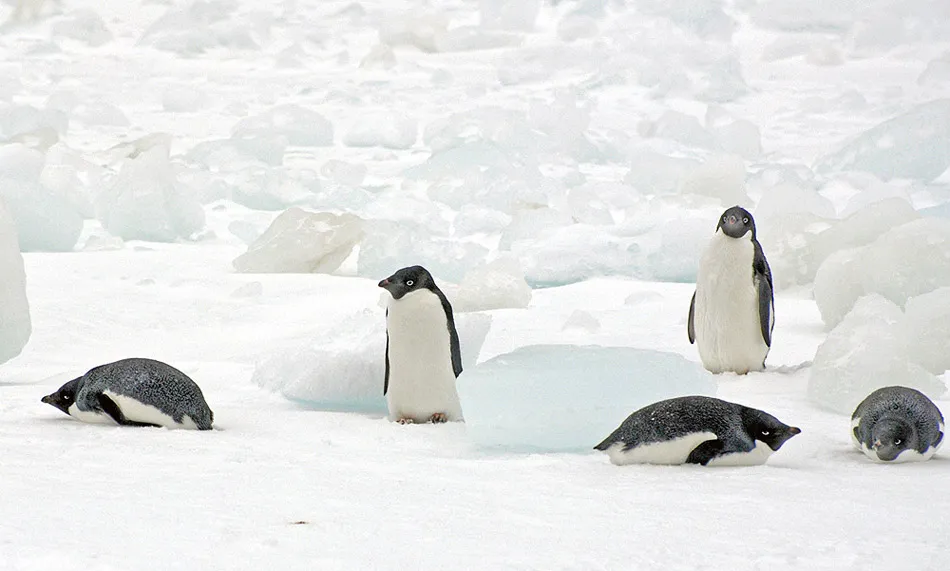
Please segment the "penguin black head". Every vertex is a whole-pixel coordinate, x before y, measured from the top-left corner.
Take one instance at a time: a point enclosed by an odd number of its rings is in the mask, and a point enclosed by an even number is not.
[[[753,439],[764,442],[774,451],[778,451],[785,442],[802,431],[798,428],[786,425],[771,415],[759,410],[746,408],[743,415],[743,423],[748,433]]]
[[[429,272],[421,266],[417,265],[400,269],[389,277],[379,282],[378,286],[389,291],[394,299],[399,300],[408,293],[422,289],[426,289],[433,290],[437,289],[434,280]]]
[[[66,383],[55,392],[41,398],[41,402],[51,405],[69,415],[68,409],[75,401],[82,377],[80,377]]]
[[[734,238],[742,238],[747,232],[751,231],[751,237],[754,241],[756,237],[755,223],[751,214],[746,210],[739,206],[735,206],[726,210],[720,218],[717,227],[717,231],[721,229],[725,235]]]
[[[879,459],[883,461],[893,461],[905,450],[917,448],[918,442],[917,435],[909,423],[901,419],[889,418],[884,417],[876,423],[871,431],[872,443],[871,447]]]

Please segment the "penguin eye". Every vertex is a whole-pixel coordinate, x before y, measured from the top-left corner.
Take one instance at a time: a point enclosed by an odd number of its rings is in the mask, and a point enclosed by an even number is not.
[[[896,439],[894,442],[895,445],[900,445],[902,442],[902,440],[900,439]]]
[[[766,436],[770,435],[770,431],[766,430],[762,430],[761,433],[761,435]]]
[[[412,287],[414,284],[414,280],[410,280],[412,279],[408,280],[407,279],[406,284],[407,286]]]
[[[747,225],[749,224],[749,219],[750,218],[746,217],[744,218],[743,219],[743,223]]]

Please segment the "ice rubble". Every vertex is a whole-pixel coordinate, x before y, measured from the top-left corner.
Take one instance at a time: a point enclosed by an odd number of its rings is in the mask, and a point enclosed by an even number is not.
[[[950,50],[930,61],[924,70],[917,79],[917,83],[921,85],[940,85],[950,83]]]
[[[194,85],[177,85],[166,88],[162,93],[162,105],[164,110],[168,112],[194,112],[199,111],[208,103],[208,97],[205,91],[197,88]]]
[[[666,17],[679,26],[694,33],[703,38],[711,39],[730,40],[735,26],[735,21],[723,11],[723,0],[692,0],[688,2],[670,2],[663,0],[636,0],[635,4],[640,14]]]
[[[523,31],[532,29],[540,11],[541,0],[521,0],[517,3],[506,0],[479,0],[480,26],[487,29],[516,30]]]
[[[856,300],[874,292],[903,307],[909,298],[950,284],[950,221],[937,218],[922,218],[893,228],[879,236],[876,240],[865,246],[837,251],[829,256],[819,268],[815,277],[814,295],[823,320],[828,327],[836,327],[851,309]]]
[[[360,239],[363,231],[363,220],[352,214],[313,213],[297,208],[291,208],[280,214],[260,237],[250,244],[247,251],[232,262],[238,272],[268,273],[333,273],[344,262]]]
[[[2,278],[0,282],[0,364],[17,356],[28,342],[32,330],[29,306],[26,294],[26,280],[23,260],[18,246],[17,231],[13,218],[7,210],[2,199],[0,199],[0,274]]]
[[[929,357],[932,342],[926,348],[908,347],[904,334],[910,321],[910,329],[925,335],[931,334],[919,328],[928,326],[927,320],[921,320],[916,308],[913,315],[906,318],[897,305],[876,293],[858,299],[851,310],[831,332],[818,349],[813,362],[807,393],[810,400],[819,406],[844,414],[850,414],[861,400],[874,390],[883,386],[900,385],[918,389],[934,399],[940,399],[946,391],[945,384],[913,360],[920,357]],[[920,307],[929,306],[933,298],[919,301]],[[947,331],[947,320],[944,314],[941,325],[943,330]],[[940,339],[945,353],[946,336]],[[940,336],[939,330],[932,333]]]
[[[315,111],[293,104],[277,105],[266,112],[239,120],[232,129],[232,135],[236,138],[244,138],[262,136],[271,137],[282,136],[286,138],[288,144],[296,146],[332,146],[334,138],[334,132],[332,123]]]
[[[75,246],[83,226],[83,219],[77,207],[64,195],[55,193],[41,182],[45,161],[44,153],[16,144],[0,146],[0,195],[16,223],[20,251],[70,251]]]
[[[636,268],[640,249],[631,239],[613,235],[595,226],[583,224],[576,224],[546,231],[544,237],[515,241],[511,246],[511,252],[521,261],[528,283],[534,287],[554,286],[581,281],[597,276],[628,275]]]
[[[402,150],[411,148],[415,143],[418,137],[418,125],[415,119],[405,116],[389,114],[376,115],[372,114],[366,114],[357,119],[349,128],[342,138],[342,144],[352,147],[370,147],[377,146],[391,149]]]
[[[283,351],[257,365],[251,381],[271,391],[278,392],[287,398],[317,409],[384,413],[387,409],[383,389],[385,366],[386,325],[384,313],[377,309],[367,309],[346,318],[341,322],[323,329],[324,333],[305,345]],[[488,314],[469,313],[455,316],[464,368],[473,366],[490,328],[491,318]]]
[[[92,47],[96,47],[112,41],[113,37],[105,23],[98,13],[89,9],[80,9],[69,11],[68,15],[54,23],[51,30],[54,37],[63,37],[82,42]]]
[[[168,146],[157,144],[123,160],[119,173],[109,186],[100,193],[96,200],[97,217],[109,232],[126,240],[138,239],[165,242],[188,237],[204,227],[205,213],[199,201],[184,192],[169,161]]]
[[[525,280],[517,261],[511,258],[503,257],[486,264],[477,266],[466,273],[453,297],[453,308],[458,312],[481,311],[508,308],[523,308],[528,306],[532,297],[532,290]]]
[[[950,342],[950,287],[942,287],[921,295],[909,298],[906,304],[905,319],[905,340],[908,358],[933,373],[939,375],[950,369],[950,351],[947,346]]]
[[[688,394],[715,395],[716,384],[711,375],[698,365],[676,354],[624,347],[549,345],[524,346],[464,370],[457,383],[468,435],[481,446],[528,451],[565,451],[590,449],[619,425],[631,412],[658,400]]]
[[[259,46],[252,36],[250,24],[243,22],[236,22],[231,19],[239,7],[234,0],[192,0],[179,5],[170,6],[166,12],[146,29],[139,40],[139,45],[150,45],[158,49],[175,53],[188,57],[198,55],[212,48],[221,47],[232,49],[255,49]],[[257,25],[267,25],[266,21],[260,20]]]
[[[822,173],[846,170],[856,170],[870,172],[885,180],[896,178],[920,179],[928,182],[938,177],[950,167],[950,139],[946,135],[950,130],[950,99],[938,99],[917,106],[862,133],[836,151],[820,159],[817,164],[817,170]]]

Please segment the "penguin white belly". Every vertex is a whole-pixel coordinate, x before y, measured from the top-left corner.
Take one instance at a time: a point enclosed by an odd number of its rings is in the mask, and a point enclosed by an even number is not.
[[[860,450],[870,459],[875,462],[885,464],[894,464],[901,463],[920,462],[930,460],[936,452],[938,447],[931,446],[923,453],[910,449],[902,451],[896,458],[890,461],[881,460],[877,455],[876,451],[862,444]]]
[[[716,457],[707,462],[707,466],[714,467],[739,466],[754,466],[764,464],[774,451],[768,445],[756,439],[754,448],[748,452],[735,452]]]
[[[630,464],[644,464],[677,465],[684,464],[692,451],[703,442],[714,440],[718,437],[713,432],[699,432],[664,441],[643,444],[629,450],[623,451],[624,443],[618,442],[611,445],[606,451],[611,462],[618,466]]]
[[[861,417],[856,417],[852,419],[851,428],[851,440],[853,447],[857,450],[864,451],[864,446],[858,439],[855,435],[855,429],[859,426],[861,421]]]
[[[196,425],[189,416],[183,415],[181,423],[176,422],[173,417],[163,412],[156,407],[141,402],[133,398],[106,390],[102,392],[113,401],[127,420],[137,422],[157,425],[169,428],[198,429]]]
[[[734,239],[717,232],[703,254],[697,275],[696,302],[694,308],[694,325],[699,353],[704,366],[709,372],[718,373],[730,371],[741,374],[762,369],[769,349],[762,336],[759,315],[758,292],[753,280],[752,262],[754,254],[754,247],[750,239]]]
[[[91,411],[81,410],[75,402],[69,406],[67,413],[74,418],[80,421],[93,424],[110,424],[115,425],[115,422],[108,414]]]
[[[389,338],[389,376],[387,400],[391,420],[409,418],[416,422],[427,422],[433,414],[444,413],[449,421],[462,420],[462,415],[451,358],[451,346],[446,315],[439,297],[425,289],[408,293],[400,299],[390,301],[387,322]]]

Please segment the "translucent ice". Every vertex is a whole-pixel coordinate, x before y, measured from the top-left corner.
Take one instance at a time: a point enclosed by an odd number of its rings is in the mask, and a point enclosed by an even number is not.
[[[639,247],[629,239],[613,235],[599,227],[582,224],[576,224],[551,231],[541,238],[519,240],[512,244],[511,251],[519,260],[524,268],[527,282],[534,287],[542,287],[572,283],[599,276],[620,275],[629,275],[636,270]]]
[[[342,141],[344,145],[355,147],[369,147],[376,146],[393,149],[408,149],[414,145],[418,137],[418,125],[416,120],[409,117],[391,114],[379,115],[368,114],[358,118],[350,127],[343,137]]]
[[[902,307],[909,298],[950,284],[950,221],[937,218],[922,218],[891,229],[866,246],[836,252],[828,257],[819,268],[815,278],[814,295],[823,320],[830,327],[836,326],[851,309],[857,299],[867,294],[876,293]]]
[[[427,268],[438,280],[443,279],[458,283],[470,269],[485,261],[489,249],[476,243],[432,237],[431,232],[415,224],[379,220],[367,221],[365,236],[361,242],[357,263],[359,275],[381,279],[391,274],[399,268],[418,264]]]
[[[251,381],[288,398],[318,409],[384,413],[387,409],[383,389],[385,369],[385,353],[386,333],[385,316],[382,311],[366,309],[345,319],[341,322],[317,331],[316,338],[304,345],[284,351],[258,365]],[[489,331],[491,319],[487,314],[464,314],[456,316],[456,326],[459,336],[463,368],[472,366]]]
[[[918,389],[934,399],[939,399],[947,389],[942,382],[919,365],[909,361],[904,351],[903,326],[904,315],[897,305],[876,294],[860,298],[847,315],[829,334],[815,355],[807,392],[809,399],[819,406],[844,414],[850,414],[861,400],[874,390],[883,386],[900,385]]]
[[[646,15],[663,16],[685,29],[705,38],[730,40],[736,22],[723,11],[723,0],[692,0],[688,2],[670,2],[663,0],[636,0],[635,4],[639,12]]]
[[[747,204],[749,199],[745,191],[745,183],[746,169],[742,158],[730,155],[716,155],[708,158],[701,166],[689,173],[682,179],[679,191],[684,194],[693,194],[707,196],[716,199],[724,206],[739,204]]]
[[[234,260],[233,265],[237,271],[259,273],[331,273],[338,269],[362,237],[363,221],[358,217],[351,214],[313,213],[297,208],[290,208],[278,216],[263,234],[248,247],[248,251]]]
[[[857,170],[870,172],[885,180],[896,178],[906,178],[930,181],[938,177],[950,167],[950,137],[946,137],[950,129],[950,99],[938,99],[918,106],[903,114],[888,120],[860,134],[838,150],[818,160],[817,171],[824,173],[846,170]]]
[[[455,293],[453,303],[456,310],[460,312],[527,307],[532,297],[532,290],[526,281],[517,261],[509,258],[502,258],[474,268],[465,275]]]
[[[4,276],[0,282],[0,363],[6,362],[19,354],[28,341],[32,331],[28,300],[26,295],[24,263],[18,245],[17,232],[13,218],[7,210],[2,199],[0,199],[0,275]]]
[[[552,345],[537,345],[523,347],[490,359],[464,371],[457,383],[468,435],[481,446],[525,451],[575,451],[588,450],[613,430],[633,411],[658,400],[690,394],[714,395],[717,388],[712,376],[698,365],[676,354],[624,347]]]
[[[185,238],[201,229],[205,222],[204,210],[196,199],[184,192],[177,180],[168,156],[168,148],[158,145],[124,161],[118,175],[109,187],[102,191],[96,202],[97,217],[109,232],[126,240],[136,239],[158,241],[173,241],[179,238]]]
[[[240,120],[232,129],[232,134],[236,137],[242,138],[252,136],[284,136],[289,144],[297,146],[329,146],[333,144],[334,131],[333,126],[328,120],[315,111],[293,104],[286,104],[277,106],[261,114]]]
[[[950,296],[950,287],[942,287],[921,295],[910,298],[906,304],[905,321],[907,352],[908,358],[933,373],[939,375],[950,369]]]

